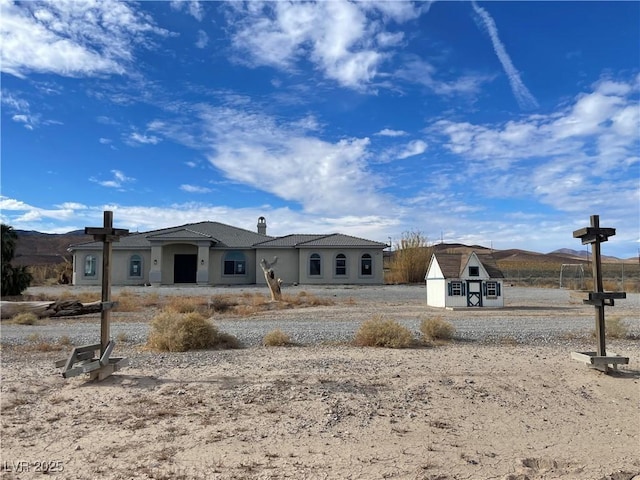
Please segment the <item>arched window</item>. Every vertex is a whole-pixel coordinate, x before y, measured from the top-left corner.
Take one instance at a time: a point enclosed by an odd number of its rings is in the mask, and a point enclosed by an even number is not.
[[[309,266],[309,275],[312,276],[320,276],[321,274],[321,258],[319,254],[318,253],[314,253],[310,255]]]
[[[135,254],[130,257],[129,264],[129,277],[142,277],[142,256]]]
[[[363,254],[361,258],[361,275],[364,276],[369,276],[373,275],[372,264],[372,258],[370,254]]]
[[[237,251],[231,251],[226,253],[224,258],[224,262],[223,275],[246,275],[246,262],[244,253]]]
[[[347,274],[346,257],[344,254],[341,253],[336,256],[335,263],[335,275],[338,276],[344,276]]]
[[[84,277],[95,277],[97,274],[97,258],[94,254],[90,254],[85,256],[84,263]]]

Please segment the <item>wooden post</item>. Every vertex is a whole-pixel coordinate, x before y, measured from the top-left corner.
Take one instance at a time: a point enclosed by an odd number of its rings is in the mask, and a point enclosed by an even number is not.
[[[595,239],[592,244],[592,262],[594,287],[593,292],[604,292],[601,264],[601,239],[600,235],[596,235]],[[595,305],[596,313],[595,317],[596,322],[595,329],[596,333],[597,351],[597,356],[606,356],[605,312],[604,309],[604,302]],[[591,215],[590,222],[591,227],[597,231],[600,228],[598,215]]]
[[[595,327],[597,346],[597,352],[573,352],[572,357],[577,360],[584,361],[594,367],[605,372],[609,372],[609,365],[616,369],[618,364],[628,364],[629,358],[611,354],[607,357],[606,346],[606,337],[605,306],[614,306],[615,299],[626,299],[626,292],[604,292],[601,259],[601,243],[607,241],[609,237],[616,234],[615,228],[600,228],[599,215],[591,215],[590,220],[590,227],[583,228],[573,232],[574,238],[580,238],[583,245],[592,244],[593,291],[589,293],[589,298],[583,302],[593,305],[595,309]]]
[[[110,339],[110,311],[112,306],[111,301],[111,265],[112,243],[119,241],[119,237],[128,234],[128,230],[113,228],[113,211],[104,211],[103,227],[85,227],[85,234],[93,235],[94,240],[103,242],[102,282],[102,288],[101,299],[103,307],[101,311],[101,329],[100,354],[103,355],[107,349]]]

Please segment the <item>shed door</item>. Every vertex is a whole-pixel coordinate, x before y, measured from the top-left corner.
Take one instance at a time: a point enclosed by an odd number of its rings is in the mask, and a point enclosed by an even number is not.
[[[482,282],[479,280],[467,280],[467,307],[482,307],[482,291],[481,286]]]
[[[174,283],[196,283],[197,267],[197,254],[176,254],[174,258]]]

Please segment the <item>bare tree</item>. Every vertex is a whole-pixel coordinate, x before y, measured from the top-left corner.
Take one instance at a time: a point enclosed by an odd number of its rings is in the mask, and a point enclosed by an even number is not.
[[[278,258],[276,255],[271,263],[262,258],[260,264],[262,269],[264,273],[265,279],[269,287],[272,299],[272,301],[281,301],[281,288],[282,280],[279,278],[276,279],[275,273],[273,267],[277,262]]]

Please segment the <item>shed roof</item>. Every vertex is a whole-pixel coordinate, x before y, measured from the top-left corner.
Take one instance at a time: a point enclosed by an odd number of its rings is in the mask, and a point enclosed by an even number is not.
[[[498,267],[494,257],[489,254],[477,254],[473,252],[469,254],[453,253],[441,253],[437,252],[433,254],[439,265],[445,278],[460,278],[463,270],[467,264],[471,255],[475,255],[478,260],[491,278],[505,278],[502,272]]]

